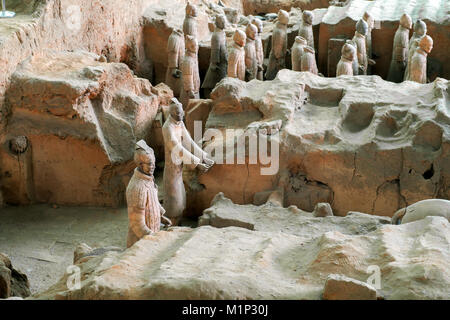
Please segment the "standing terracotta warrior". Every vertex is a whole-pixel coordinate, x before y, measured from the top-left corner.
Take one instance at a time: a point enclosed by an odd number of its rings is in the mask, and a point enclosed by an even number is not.
[[[306,72],[310,72],[316,75],[318,75],[318,69],[316,64],[315,53],[315,49],[309,46],[305,46],[304,48],[304,52],[301,59],[301,71]]]
[[[354,58],[356,55],[356,50],[354,46],[348,43],[344,44],[344,45],[341,50],[341,58],[337,66],[336,76],[346,75],[353,76],[353,64]]]
[[[414,32],[409,42],[408,55],[407,67],[406,68],[404,80],[406,80],[409,78],[410,66],[410,62],[419,45],[421,39],[427,32],[427,26],[424,21],[418,19],[414,25]]]
[[[240,30],[236,30],[233,37],[234,43],[231,49],[229,57],[227,73],[228,77],[237,78],[241,80],[245,81],[245,52],[244,48],[246,41],[246,34]]]
[[[205,94],[208,98],[210,93],[217,83],[227,75],[228,58],[228,54],[226,44],[226,38],[224,30],[225,26],[225,19],[226,19],[224,15],[217,15],[215,22],[215,29],[212,36],[211,41],[211,47],[210,64],[203,83],[201,88],[205,89]]]
[[[408,49],[409,31],[412,26],[412,22],[411,17],[407,14],[403,14],[400,20],[400,24],[395,34],[393,45],[393,51],[392,58],[388,75],[387,80],[394,82],[399,83],[403,81],[407,63]]]
[[[431,51],[433,47],[433,41],[431,37],[426,35],[420,39],[419,47],[414,54],[411,61],[409,78],[407,80],[413,81],[424,84],[427,83],[427,56]]]
[[[166,72],[166,84],[172,89],[175,96],[179,96],[181,91],[182,86],[181,71],[181,65],[184,59],[185,47],[184,36],[182,31],[178,29],[174,29],[169,37],[167,49],[168,53],[168,68]]]
[[[301,71],[301,58],[303,54],[304,50],[304,49],[307,45],[307,43],[306,39],[300,36],[296,36],[294,43],[291,49],[291,54],[292,70],[297,71]]]
[[[346,44],[353,46],[355,50],[355,52],[352,63],[353,75],[358,75],[359,71],[359,66],[357,54],[357,50],[356,43],[352,40],[348,40],[350,39],[346,40]]]
[[[362,75],[366,75],[367,73],[368,61],[367,57],[366,44],[366,35],[368,31],[368,24],[362,19],[357,22],[355,34],[352,40],[356,45],[357,52],[358,68],[358,74]]]
[[[307,40],[307,45],[314,48],[314,39],[312,26],[313,22],[313,14],[311,11],[305,10],[302,15],[302,20],[299,27],[298,35],[302,37]]]
[[[257,58],[258,70],[257,79],[262,81],[263,79],[263,71],[264,55],[264,51],[262,42],[261,35],[263,31],[263,25],[261,20],[255,17],[252,21],[253,24],[257,27],[258,31],[255,38],[255,42],[256,54]]]
[[[194,37],[198,40],[197,21],[196,22],[197,14],[197,8],[193,5],[188,2],[185,9],[186,14],[185,17],[183,24],[183,32],[185,36],[189,35]]]
[[[272,37],[272,44],[266,75],[266,80],[273,80],[276,76],[279,70],[285,68],[285,59],[287,48],[287,27],[289,20],[289,14],[284,10],[279,10],[278,15],[278,22],[273,30]]]
[[[374,20],[373,16],[366,11],[363,16],[363,20],[367,23],[368,27],[368,30],[365,38],[366,40],[366,47],[367,55],[368,59],[372,59],[372,31],[374,27]],[[369,63],[367,74],[371,74],[371,67]]]
[[[254,80],[257,76],[258,70],[258,66],[256,50],[255,41],[256,35],[258,31],[256,26],[250,23],[246,26],[246,43],[244,47],[245,53],[246,77],[246,81]]]
[[[205,172],[214,164],[214,161],[208,158],[206,153],[193,141],[183,122],[184,112],[181,104],[176,98],[172,98],[170,106],[170,115],[164,124],[162,130],[164,142],[165,154],[165,163],[163,179],[164,183],[164,205],[168,216],[174,225],[177,225],[186,206],[186,193],[182,176],[183,166],[185,165],[193,169],[197,167],[200,171]]]
[[[129,225],[127,241],[127,248],[131,246],[140,239],[146,235],[160,231],[161,217],[170,225],[170,220],[163,216],[165,212],[164,208],[160,204],[158,200],[158,191],[157,186],[154,181],[153,173],[155,168],[155,158],[153,150],[149,147],[144,140],[140,140],[136,145],[134,160],[137,166],[126,190],[126,195],[128,210]]]
[[[185,43],[186,49],[185,54],[182,65],[182,73],[183,87],[180,95],[180,99],[184,108],[187,107],[190,99],[199,99],[200,82],[198,62],[198,44],[196,38],[189,35],[185,37]]]

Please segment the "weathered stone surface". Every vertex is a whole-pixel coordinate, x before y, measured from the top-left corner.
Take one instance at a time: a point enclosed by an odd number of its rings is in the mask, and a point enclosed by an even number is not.
[[[279,9],[287,10],[288,11],[292,8],[298,8],[302,10],[310,10],[318,8],[327,8],[329,5],[329,0],[270,0],[242,0],[244,12],[247,15],[251,14],[270,13],[277,13]]]
[[[28,281],[27,276],[18,270],[14,269],[9,258],[5,254],[0,253],[0,299],[5,299],[11,297],[27,297],[31,294]]]
[[[191,193],[192,201],[197,206],[191,209],[198,214],[207,207],[217,193],[222,192],[235,203],[244,204],[252,203],[255,193],[276,189],[280,185],[284,186],[284,206],[295,205],[301,209],[312,212],[317,202],[329,202],[335,215],[344,215],[351,210],[389,216],[399,209],[421,200],[433,198],[449,199],[450,195],[450,139],[447,89],[449,85],[448,81],[440,78],[429,84],[424,85],[408,82],[394,84],[382,80],[379,76],[327,78],[282,69],[274,81],[255,81],[244,83],[236,79],[223,79],[211,94],[213,107],[206,124],[207,129],[218,129],[223,135],[207,142],[208,151],[228,144],[232,147],[224,150],[222,164],[218,163],[207,173],[199,176],[199,182],[206,187],[202,191]],[[282,120],[280,134],[270,137],[279,143],[279,171],[272,175],[261,175],[261,167],[267,169],[268,165],[250,163],[246,157],[245,164],[226,164],[225,160],[228,153],[236,155],[238,146],[236,139],[252,133],[252,129],[274,120]],[[242,130],[227,134],[225,130],[230,128]],[[246,143],[246,155],[250,151]]]
[[[366,283],[351,278],[336,274],[332,274],[327,277],[323,294],[323,299],[328,300],[377,300],[377,293],[376,289]]]
[[[6,105],[10,115],[5,132],[0,138],[1,144],[0,156],[3,179],[2,188],[6,202],[22,204],[36,201],[60,204],[93,205],[117,205],[123,202],[125,188],[133,167],[131,160],[133,156],[133,142],[142,139],[151,140],[151,126],[162,101],[152,91],[152,87],[148,80],[135,77],[132,72],[125,64],[100,62],[97,55],[83,51],[49,51],[25,60],[12,76],[11,84],[7,92],[7,101]],[[19,136],[25,136],[29,145],[21,155],[11,150],[11,142]]]
[[[428,216],[440,216],[445,218],[450,221],[450,201],[442,199],[426,199],[428,200],[423,200],[401,209],[396,212],[392,218],[392,224],[407,223],[423,219]]]
[[[70,274],[64,275],[59,282],[44,292],[32,297],[38,299],[321,299],[325,283],[330,274],[340,274],[362,282],[368,282],[373,265],[380,267],[381,287],[378,293],[385,299],[448,299],[450,280],[448,265],[450,258],[450,223],[442,217],[428,217],[422,220],[402,225],[380,225],[374,230],[361,230],[362,226],[387,219],[368,215],[343,218],[339,217],[316,218],[299,216],[295,221],[290,210],[277,207],[274,213],[265,206],[252,208],[226,203],[227,208],[238,215],[253,210],[255,218],[255,231],[235,227],[219,228],[204,226],[195,229],[175,227],[144,238],[122,253],[108,252],[77,264],[81,271],[81,289],[67,290],[66,283]],[[270,223],[260,223],[264,218],[258,220],[258,215],[271,216]],[[257,231],[260,225],[267,229]],[[309,219],[309,226],[303,225]],[[222,210],[214,207],[213,211]],[[356,227],[353,231],[351,225]]]

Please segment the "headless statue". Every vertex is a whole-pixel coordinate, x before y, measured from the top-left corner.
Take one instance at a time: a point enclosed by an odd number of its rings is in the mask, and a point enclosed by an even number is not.
[[[169,37],[167,49],[168,53],[168,67],[166,73],[166,79],[165,83],[173,90],[174,96],[179,96],[181,91],[182,86],[181,71],[181,65],[184,57],[185,51],[185,47],[184,36],[182,31],[178,29],[174,29]]]
[[[277,76],[278,71],[285,68],[285,60],[287,48],[287,27],[289,20],[289,14],[284,10],[279,10],[278,15],[278,22],[273,30],[272,37],[272,47],[270,52],[268,65],[266,73],[266,80],[272,80]]]
[[[256,49],[255,42],[256,35],[258,31],[256,26],[250,23],[246,26],[246,43],[244,47],[245,53],[246,77],[246,82],[251,80],[256,79],[258,72],[258,66]]]
[[[304,49],[307,45],[307,40],[300,36],[296,36],[294,43],[291,49],[291,54],[292,70],[297,71],[301,71],[301,58],[304,52]]]
[[[202,87],[205,91],[206,97],[209,97],[210,93],[214,88],[218,82],[227,76],[228,58],[228,53],[226,45],[226,38],[224,30],[225,26],[225,19],[226,19],[224,15],[217,15],[215,22],[215,28],[211,40],[211,49],[210,62],[209,67],[204,80]]]
[[[170,226],[170,220],[163,216],[165,212],[164,208],[160,204],[158,200],[158,189],[154,179],[153,174],[155,167],[155,158],[153,150],[149,147],[144,140],[140,140],[136,145],[134,157],[134,161],[137,166],[131,179],[130,180],[126,190],[126,195],[128,211],[129,224],[127,242],[127,248],[131,246],[140,239],[146,235],[158,232],[160,230],[161,218],[166,221]]]
[[[423,21],[419,19],[414,25],[414,32],[409,42],[407,67],[406,67],[404,80],[407,80],[409,77],[411,63],[410,62],[419,45],[421,38],[426,35],[427,31],[427,25]]]
[[[183,122],[184,112],[181,104],[176,98],[172,98],[169,110],[170,114],[163,126],[162,131],[164,141],[165,157],[165,163],[163,179],[164,185],[164,205],[168,216],[174,225],[177,225],[182,216],[183,212],[186,207],[186,193],[183,181],[182,173],[184,164],[191,169],[198,168],[201,172],[205,172],[211,168],[214,163],[207,155],[192,139]]]
[[[352,40],[356,45],[357,52],[358,68],[358,75],[366,75],[367,73],[368,61],[367,57],[366,44],[366,35],[368,31],[368,24],[362,19],[357,22],[355,34]]]
[[[431,37],[426,35],[420,39],[419,46],[413,56],[411,61],[409,78],[407,80],[413,81],[424,84],[427,83],[427,56],[431,51],[433,47],[433,41]]]
[[[315,49],[309,46],[305,46],[303,54],[301,58],[301,71],[306,72],[310,72],[316,75],[318,75],[318,70],[315,57]]]
[[[227,73],[228,77],[237,78],[241,80],[245,81],[245,52],[244,48],[246,41],[246,34],[240,30],[236,30],[233,37],[234,44],[233,45],[230,52]]]
[[[261,35],[263,31],[263,25],[261,20],[257,18],[252,19],[252,24],[253,24],[257,27],[258,31],[255,38],[255,45],[257,60],[258,68],[257,79],[262,81],[263,79],[263,71],[264,55],[264,51],[262,42]]]
[[[387,80],[398,83],[402,82],[404,78],[404,74],[406,69],[408,53],[408,48],[409,32],[411,28],[412,24],[411,17],[407,14],[403,14],[400,20],[399,27],[395,34],[393,45],[393,51],[392,58],[388,75]]]
[[[187,3],[185,10],[185,18],[183,24],[183,32],[185,36],[189,35],[194,37],[198,40],[197,21],[196,22],[197,14],[197,8],[193,5],[188,2]]]
[[[346,75],[353,76],[353,64],[354,58],[356,55],[356,50],[354,46],[348,43],[345,43],[341,50],[341,58],[337,65],[336,76]]]
[[[302,20],[299,26],[298,36],[300,36],[307,40],[307,45],[313,48],[315,47],[314,44],[313,27],[312,29],[313,19],[313,14],[311,11],[305,10],[302,15]]]
[[[199,99],[200,81],[198,62],[198,44],[196,39],[188,34],[185,38],[185,45],[186,49],[185,54],[182,65],[182,73],[183,87],[180,95],[180,99],[184,108],[187,108],[190,99]]]
[[[363,20],[367,23],[368,27],[368,29],[367,33],[365,37],[366,41],[366,50],[369,61],[373,58],[372,45],[372,31],[374,27],[374,19],[372,15],[366,11],[363,16]],[[371,69],[371,65],[370,62],[366,74],[372,74]]]

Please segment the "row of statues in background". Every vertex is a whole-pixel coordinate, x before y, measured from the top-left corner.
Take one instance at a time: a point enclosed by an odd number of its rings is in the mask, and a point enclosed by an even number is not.
[[[184,115],[183,106],[177,99],[173,98],[170,105],[168,118],[165,122],[162,129],[165,153],[165,164],[163,177],[164,193],[163,208],[158,199],[158,189],[153,175],[155,168],[156,161],[153,149],[148,146],[144,140],[137,142],[135,148],[134,161],[137,166],[127,187],[126,196],[128,211],[129,224],[127,240],[127,247],[131,246],[144,236],[160,231],[161,225],[169,226],[178,224],[186,207],[186,194],[182,174],[184,165],[191,169],[197,169],[201,172],[206,172],[214,165],[214,161],[208,158],[208,154],[201,149],[192,139],[183,122]]]
[[[414,25],[414,31],[413,36],[409,40],[409,32],[412,26],[412,18],[407,14],[403,14],[400,20],[399,27],[395,34],[394,40],[392,57],[387,80],[398,83],[408,80],[423,83],[427,83],[427,55],[431,52],[433,45],[433,41],[431,37],[426,35],[427,29],[425,22],[419,19]],[[371,33],[374,23],[373,17],[367,11],[361,20],[356,23],[356,28],[355,35],[352,40],[347,40],[342,49],[341,54],[341,58],[337,66],[336,76],[345,75],[366,75],[370,67],[376,63],[372,59],[372,48]]]

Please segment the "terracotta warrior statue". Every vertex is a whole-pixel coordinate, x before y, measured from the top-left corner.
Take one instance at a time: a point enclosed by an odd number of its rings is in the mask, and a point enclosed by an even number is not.
[[[372,49],[372,31],[374,27],[374,19],[372,15],[366,11],[363,16],[363,20],[367,23],[368,27],[368,29],[367,33],[365,37],[366,41],[366,46],[367,56],[369,60],[373,58]],[[367,74],[371,74],[371,66],[369,62],[369,64],[367,72]]]
[[[349,43],[345,43],[341,50],[341,58],[337,65],[336,76],[346,75],[353,76],[353,64],[354,58],[356,55],[356,48],[352,45]]]
[[[164,217],[165,210],[160,204],[158,200],[158,189],[154,179],[153,174],[155,167],[155,158],[153,150],[148,146],[144,140],[140,140],[136,145],[134,157],[134,161],[137,166],[126,190],[126,197],[128,209],[129,227],[127,241],[127,248],[131,246],[144,236],[160,231],[161,218],[169,225],[171,224],[170,220]]]
[[[424,21],[418,19],[414,25],[414,32],[409,42],[407,67],[406,67],[404,80],[407,80],[409,78],[410,66],[410,62],[419,45],[421,38],[426,35],[427,31],[427,26]]]
[[[182,86],[181,69],[181,65],[184,58],[185,50],[185,45],[184,36],[182,31],[178,29],[174,29],[169,37],[167,49],[168,53],[168,67],[166,73],[166,79],[165,83],[173,90],[174,95],[178,97],[180,94]]]
[[[257,58],[258,70],[257,79],[262,81],[263,79],[263,71],[264,55],[264,51],[262,42],[261,35],[263,31],[263,24],[261,20],[257,18],[253,18],[252,23],[253,24],[257,27],[258,31],[255,38],[255,42],[256,54]]]
[[[318,70],[315,57],[315,52],[314,48],[309,46],[305,46],[303,54],[301,58],[301,71],[307,72],[305,71],[307,71],[312,73],[316,75],[318,75]]]
[[[366,47],[366,36],[368,32],[368,24],[362,19],[357,22],[355,34],[352,40],[356,45],[357,52],[358,68],[358,75],[367,75],[367,70],[369,63]]]
[[[431,37],[426,35],[421,38],[419,45],[419,48],[416,49],[416,51],[412,57],[410,64],[410,72],[408,80],[417,82],[422,84],[427,83],[427,55],[432,51],[433,45],[433,41]]]
[[[307,40],[307,45],[314,48],[314,40],[312,24],[313,24],[313,14],[311,11],[305,10],[302,15],[302,20],[299,27],[298,35],[302,37]]]
[[[352,40],[347,39],[346,42],[346,44],[348,44],[354,47],[355,51],[355,54],[353,58],[352,67],[353,71],[353,75],[355,75],[355,76],[359,74],[359,64],[357,54],[357,50],[356,43]]]
[[[249,23],[246,28],[246,43],[244,47],[245,53],[246,77],[246,81],[252,80],[256,78],[258,73],[258,65],[256,49],[255,42],[256,35],[258,32],[257,27],[253,24]]]
[[[196,17],[197,19],[197,10],[196,6],[189,3],[189,1],[188,1],[185,9],[186,15],[185,13],[185,18],[183,24],[183,32],[185,36],[189,35],[194,37],[198,40],[197,22]]]
[[[287,27],[289,20],[289,14],[284,10],[279,10],[278,15],[278,21],[276,25],[273,30],[272,37],[272,44],[266,75],[266,80],[273,80],[276,76],[279,70],[285,68],[285,58],[287,50]]]
[[[297,71],[301,71],[301,58],[303,54],[304,50],[304,49],[307,45],[307,43],[306,39],[300,36],[296,36],[294,43],[291,49],[291,54],[292,70]]]
[[[200,81],[198,62],[198,44],[196,38],[189,35],[185,36],[185,44],[186,48],[181,70],[183,83],[182,90],[180,96],[180,100],[184,108],[187,107],[190,99],[199,99]]]
[[[394,37],[392,58],[388,75],[387,80],[398,83],[402,82],[404,78],[404,75],[407,63],[408,52],[408,48],[409,32],[412,26],[412,21],[411,17],[407,14],[403,14],[400,20],[399,28],[397,30]]]
[[[183,166],[185,165],[192,169],[197,168],[202,172],[206,172],[214,165],[214,161],[208,158],[207,154],[193,141],[183,122],[184,112],[181,104],[176,98],[172,98],[169,111],[170,114],[163,126],[162,131],[164,141],[165,157],[165,163],[163,179],[164,183],[164,205],[168,216],[174,225],[177,225],[186,206],[186,193],[182,176]]]
[[[211,40],[211,49],[210,62],[209,67],[204,80],[202,87],[205,91],[206,98],[209,98],[210,93],[212,90],[220,80],[227,76],[228,58],[228,53],[226,43],[226,36],[224,31],[226,19],[225,15],[217,15],[215,21],[215,28]]]
[[[234,34],[233,39],[234,43],[231,49],[229,57],[227,75],[228,77],[237,78],[241,80],[245,81],[245,52],[244,48],[246,41],[246,34],[240,30],[236,30]]]

